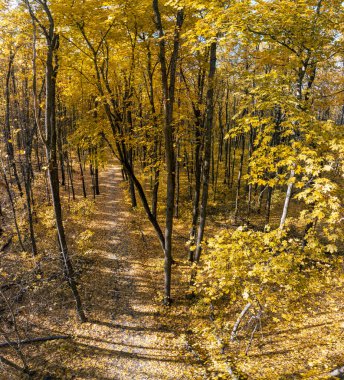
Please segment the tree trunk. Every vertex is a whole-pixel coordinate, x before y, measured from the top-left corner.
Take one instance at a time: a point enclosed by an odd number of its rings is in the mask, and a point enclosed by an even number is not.
[[[179,52],[180,39],[179,41],[180,30],[183,23],[184,14],[183,9],[178,10],[173,43],[173,50],[169,66],[169,71],[166,59],[165,35],[162,23],[158,0],[153,0],[153,9],[155,17],[155,21],[159,34],[159,59],[161,70],[161,80],[162,86],[165,118],[164,123],[165,155],[165,159],[167,175],[166,214],[165,225],[165,262],[164,266],[165,276],[165,294],[164,303],[168,305],[171,301],[171,268],[173,260],[172,257],[172,244],[173,222],[174,208],[175,186],[175,160],[174,143],[173,112],[175,88],[177,63]]]
[[[235,210],[234,217],[236,223],[237,219],[239,211],[240,193],[241,185],[241,181],[243,169],[244,156],[245,146],[245,135],[243,135],[241,136],[242,142],[242,146],[240,160],[239,170],[237,180],[237,185],[235,203]]]
[[[45,84],[46,88],[45,115],[45,148],[48,167],[49,182],[51,193],[60,250],[65,275],[73,294],[76,305],[76,309],[81,322],[86,322],[86,317],[84,313],[80,296],[78,291],[73,267],[69,256],[63,221],[59,187],[58,168],[57,145],[56,114],[56,79],[58,71],[58,62],[57,53],[59,45],[59,37],[55,30],[54,20],[47,3],[42,1],[43,10],[49,21],[48,27],[43,26],[37,18],[28,0],[25,0],[34,23],[38,23],[46,39],[47,46]]]
[[[24,247],[22,238],[18,223],[17,218],[15,203],[7,177],[4,165],[2,161],[1,157],[0,157],[2,169],[3,179],[10,203],[13,216],[13,219],[18,238],[19,243],[22,250],[25,251],[25,247]]]
[[[82,183],[82,185],[83,197],[85,198],[87,197],[86,188],[85,180],[84,175],[83,167],[81,157],[80,149],[78,146],[77,150],[78,162],[79,160],[80,175]]]
[[[14,59],[15,55],[11,51],[10,54],[8,69],[6,77],[5,91],[6,107],[5,114],[4,135],[6,150],[8,156],[8,160],[13,172],[13,174],[21,197],[23,194],[22,189],[17,170],[14,153],[14,149],[11,136],[10,117],[10,84],[11,72]]]
[[[217,43],[212,41],[210,48],[210,65],[208,79],[208,87],[206,101],[206,107],[207,111],[206,115],[205,132],[204,155],[203,175],[202,186],[202,200],[200,210],[200,221],[198,229],[197,244],[195,255],[195,261],[199,262],[202,247],[201,246],[203,239],[205,225],[206,221],[208,197],[210,167],[212,136],[213,125],[214,103],[214,95],[216,64],[216,55]]]
[[[293,186],[293,182],[290,182],[288,185],[285,200],[279,228],[282,229],[284,228],[284,225],[287,217],[290,201],[292,193]],[[293,179],[295,175],[295,171],[292,169],[290,173],[290,180],[292,180]]]
[[[175,205],[175,209],[174,214],[176,218],[179,218],[179,209],[180,189],[180,161],[179,163],[180,155],[180,143],[178,138],[176,144],[177,145],[176,158],[175,168],[176,182],[176,188]]]

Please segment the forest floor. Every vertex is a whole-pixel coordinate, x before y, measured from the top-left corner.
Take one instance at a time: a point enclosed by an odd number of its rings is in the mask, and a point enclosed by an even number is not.
[[[100,194],[93,203],[90,194],[85,204],[78,185],[77,201],[68,201],[68,193],[62,190],[66,227],[72,259],[78,274],[79,287],[88,319],[83,325],[78,322],[70,291],[62,276],[55,241],[54,223],[49,229],[36,227],[43,231],[39,237],[42,260],[43,276],[31,282],[18,306],[18,320],[23,338],[69,334],[70,339],[22,346],[30,367],[37,372],[33,380],[118,380],[219,379],[219,373],[226,373],[228,359],[245,378],[254,380],[297,379],[323,379],[328,372],[344,363],[344,307],[342,301],[343,289],[334,285],[326,294],[319,294],[308,311],[295,312],[294,320],[265,325],[261,334],[256,334],[249,355],[244,355],[251,331],[241,331],[238,342],[226,344],[224,354],[216,341],[209,343],[209,333],[214,327],[207,310],[195,311],[195,300],[188,299],[190,271],[185,244],[188,234],[183,216],[176,222],[174,236],[175,242],[173,276],[173,297],[175,302],[168,308],[161,305],[163,284],[163,255],[155,234],[140,208],[132,211],[119,166],[111,164],[100,172]],[[28,261],[28,256],[10,250],[0,258],[3,268],[18,269],[18,277],[26,275],[26,268],[20,264]],[[0,380],[27,379],[14,370],[0,366]],[[72,207],[90,207],[88,217],[74,219]],[[83,250],[77,249],[76,243],[87,230],[93,233]],[[8,349],[1,349],[1,355],[21,365],[17,357]],[[228,326],[233,326],[240,309],[233,306],[233,312],[228,317]],[[216,221],[209,218],[209,230]]]
[[[64,291],[66,295],[63,307],[55,305],[48,307],[49,313],[40,314],[38,310],[28,317],[31,325],[38,327],[36,333],[66,334],[72,335],[72,339],[54,341],[36,345],[28,351],[30,365],[37,369],[37,379],[123,379],[199,379],[203,377],[201,369],[186,348],[183,331],[184,323],[177,319],[172,323],[164,309],[157,300],[161,297],[162,281],[162,252],[152,231],[146,229],[146,222],[133,212],[126,203],[119,166],[109,166],[100,174],[101,195],[97,197],[97,207],[90,223],[83,227],[95,232],[92,238],[93,246],[81,263],[80,289],[89,322],[82,324],[78,323],[68,289]],[[0,380],[17,379],[18,374],[7,372],[1,374],[0,368]]]

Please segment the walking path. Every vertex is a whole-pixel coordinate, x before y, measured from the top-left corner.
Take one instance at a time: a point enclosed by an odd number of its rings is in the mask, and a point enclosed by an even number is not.
[[[101,194],[97,199],[98,210],[89,228],[95,232],[93,239],[94,244],[92,264],[83,275],[84,298],[90,322],[77,328],[75,340],[75,354],[70,367],[75,379],[121,379],[125,380],[164,379],[192,379],[203,378],[196,375],[197,367],[191,355],[185,352],[185,343],[181,333],[172,325],[164,325],[157,298],[161,288],[162,272],[158,266],[162,261],[162,254],[155,237],[144,233],[140,226],[145,225],[139,219],[139,215],[131,212],[124,200],[124,193],[121,183],[120,167],[112,165],[101,174]]]

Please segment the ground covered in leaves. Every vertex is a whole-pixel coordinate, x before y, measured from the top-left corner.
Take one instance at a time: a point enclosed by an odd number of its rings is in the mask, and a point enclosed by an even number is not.
[[[61,275],[60,265],[54,244],[54,228],[48,208],[40,210],[39,223],[45,223],[44,234],[40,238],[44,252],[41,256],[42,275],[32,270],[29,263],[18,270],[17,276],[24,279],[18,293],[20,297],[16,311],[23,338],[53,335],[69,335],[68,339],[23,346],[30,367],[35,370],[34,379],[124,379],[232,379],[229,373],[232,369],[246,379],[312,379],[325,378],[329,371],[344,364],[344,309],[342,301],[342,290],[334,285],[329,294],[320,294],[308,311],[302,311],[290,321],[263,321],[262,330],[256,332],[249,351],[245,354],[250,336],[249,328],[239,331],[236,341],[232,342],[217,326],[217,311],[196,306],[198,300],[189,295],[190,266],[187,260],[187,248],[188,230],[185,226],[187,216],[182,215],[176,223],[175,238],[176,243],[173,285],[174,304],[169,308],[161,306],[163,283],[163,262],[161,248],[141,209],[130,210],[119,166],[110,165],[100,174],[101,194],[96,200],[83,200],[80,194],[74,203],[65,196],[65,223],[74,264],[77,271],[81,294],[89,321],[83,325],[78,322],[69,290]],[[14,255],[10,248],[2,256],[4,271],[12,269],[15,261],[30,262],[27,254]],[[25,378],[15,370],[3,365],[0,369],[0,379],[7,380]],[[21,364],[9,348],[1,348],[1,355]],[[233,309],[233,314],[227,316],[229,329],[234,323],[241,308]]]
[[[120,168],[112,166],[101,174],[101,193],[91,211],[93,215],[85,215],[85,219],[73,224],[73,229],[71,233],[72,220],[66,220],[67,231],[72,235],[70,246],[74,247],[78,242],[84,253],[73,254],[73,260],[79,273],[80,288],[89,322],[81,325],[77,320],[68,288],[58,274],[44,275],[44,279],[37,279],[38,283],[24,302],[20,318],[29,326],[25,336],[70,335],[70,339],[53,341],[24,347],[29,363],[37,372],[36,378],[63,379],[187,379],[202,378],[202,369],[196,362],[192,354],[187,351],[183,334],[184,322],[176,318],[173,323],[167,318],[159,301],[160,292],[162,288],[162,256],[154,235],[145,231],[145,221],[141,222],[141,216],[130,211],[130,207],[124,202],[124,191],[121,183]],[[0,378],[4,380],[21,378],[16,370],[11,371],[7,366],[0,369]],[[11,349],[1,350],[11,357]],[[88,214],[90,210],[84,210],[81,206],[79,212]],[[39,306],[35,305],[39,299]]]

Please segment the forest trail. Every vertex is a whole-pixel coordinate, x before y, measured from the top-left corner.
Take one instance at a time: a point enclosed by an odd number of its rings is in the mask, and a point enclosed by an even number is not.
[[[185,343],[175,327],[164,325],[161,321],[158,302],[155,298],[159,289],[162,275],[152,263],[161,261],[161,252],[155,248],[154,236],[145,236],[142,231],[135,231],[135,223],[139,223],[124,200],[124,193],[121,183],[121,175],[119,166],[109,166],[100,174],[101,194],[97,200],[97,212],[88,228],[96,232],[92,240],[96,245],[93,250],[94,260],[91,266],[86,265],[86,273],[82,276],[85,304],[90,322],[76,327],[74,343],[75,352],[71,365],[72,379],[135,379],[139,380],[150,379],[195,379],[195,365],[185,352]],[[152,239],[151,243],[146,239]]]

